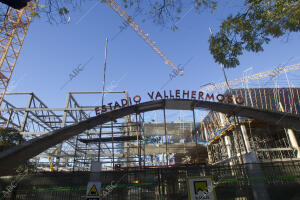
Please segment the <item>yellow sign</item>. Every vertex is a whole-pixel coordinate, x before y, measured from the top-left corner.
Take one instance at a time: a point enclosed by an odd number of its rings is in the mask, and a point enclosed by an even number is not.
[[[188,177],[187,180],[188,192],[189,200],[204,200],[202,199],[209,200],[216,200],[216,196],[213,185],[212,181],[212,177]]]
[[[93,185],[90,190],[88,194],[88,196],[99,196],[99,194],[97,190],[96,185]]]
[[[194,190],[196,194],[200,191],[204,192],[208,192],[207,183],[207,181],[194,181]]]

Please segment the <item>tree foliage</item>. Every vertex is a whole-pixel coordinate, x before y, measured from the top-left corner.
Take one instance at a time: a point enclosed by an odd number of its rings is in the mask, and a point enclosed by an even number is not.
[[[153,21],[153,22],[158,24],[163,25],[169,24],[169,22],[174,24],[177,21],[181,19],[179,15],[182,11],[183,7],[188,4],[194,5],[196,11],[198,11],[202,8],[207,8],[212,10],[216,9],[217,5],[217,0],[188,0],[190,1],[182,0],[149,0],[145,1],[141,0],[114,0],[121,4],[123,8],[127,9],[132,8],[136,9],[137,12],[142,10],[144,15],[145,16],[149,16]],[[63,0],[65,1],[57,0],[40,0],[37,5],[37,9],[34,16],[40,17],[40,15],[46,15],[50,23],[65,22],[70,11],[76,9],[80,8],[82,4],[86,2],[86,0]],[[94,0],[102,3],[106,4],[111,0]]]
[[[209,38],[209,49],[214,59],[218,63],[223,64],[225,68],[235,67],[240,64],[238,57],[242,55],[244,51],[257,52],[263,51],[264,44],[268,44],[272,38],[277,38],[293,32],[298,32],[300,28],[300,0],[244,0],[244,9],[234,14],[229,15],[221,24],[218,32]],[[191,0],[187,1],[179,0],[150,0],[146,1],[138,0],[122,0],[123,8],[129,8],[142,9],[144,16],[150,16],[154,23],[169,27],[173,30],[177,30],[176,22],[180,21],[180,15],[184,6],[190,4],[194,5],[196,12],[204,8],[214,11],[217,7],[219,0]],[[51,13],[51,10],[58,10],[59,16],[65,16],[70,11],[66,8],[67,4],[75,6],[73,0],[65,1],[64,6],[56,0],[50,5],[51,0],[44,8],[49,10],[45,13]],[[97,0],[106,3],[110,0]],[[56,9],[50,8],[56,5]]]
[[[243,9],[237,10],[233,10],[234,14],[229,15],[221,24],[219,30],[209,38],[209,49],[214,59],[218,63],[223,64],[225,68],[235,67],[240,64],[238,57],[242,55],[244,51],[257,52],[263,51],[264,44],[268,44],[271,39],[280,37],[294,32],[298,32],[300,28],[300,0],[243,0]],[[148,16],[154,23],[170,28],[174,31],[178,29],[177,22],[181,20],[182,10],[190,6],[194,6],[196,12],[200,12],[204,9],[209,9],[212,13],[221,1],[215,0],[125,0],[114,0],[121,4],[123,8],[134,9],[138,12],[142,11],[144,17]],[[36,10],[32,15],[38,17],[45,15],[50,23],[68,23],[70,19],[69,14],[70,10],[79,9],[87,0],[39,0],[36,6]],[[95,2],[108,3],[110,0],[92,0]],[[5,8],[2,13],[5,17]]]
[[[68,19],[67,16],[71,10],[73,10],[77,8],[80,8],[83,2],[84,4],[85,0],[63,0],[65,1],[57,0],[39,0],[39,1],[35,3],[35,11],[31,14],[35,17],[41,18],[39,17],[43,16],[45,16],[49,23],[55,23],[53,24],[62,23],[66,23]]]
[[[8,148],[16,145],[19,144],[24,140],[22,136],[19,132],[19,131],[13,128],[0,128],[0,151],[2,151]]]
[[[11,147],[18,145],[25,141],[24,139],[18,130],[14,128],[4,128],[0,127],[0,152],[10,148]],[[31,164],[27,160],[27,162],[20,165],[16,168],[16,172],[15,173],[19,174],[30,173],[34,172],[36,170],[36,166],[35,166]]]
[[[150,17],[154,23],[165,26],[166,24],[170,26],[172,30],[176,30],[178,28],[175,24],[180,20],[181,20],[180,15],[181,14],[184,7],[193,5],[195,9],[196,12],[199,12],[202,8],[204,9],[208,9],[212,11],[216,9],[217,7],[217,1],[215,0],[188,0],[190,1],[182,0],[150,0],[146,1],[136,0],[123,0],[123,7],[127,8],[135,6],[135,8],[141,9],[144,10],[144,14]]]
[[[243,50],[255,52],[263,51],[263,44],[267,44],[272,38],[276,38],[292,32],[298,32],[300,29],[300,0],[245,0],[246,10],[243,12],[239,12],[235,15],[228,16],[227,19],[222,22],[219,32],[209,38],[209,49],[215,60],[217,62],[228,68],[235,67],[240,64],[238,57],[243,54]]]

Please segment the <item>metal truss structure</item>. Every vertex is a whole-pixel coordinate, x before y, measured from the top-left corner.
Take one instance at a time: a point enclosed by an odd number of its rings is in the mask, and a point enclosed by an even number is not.
[[[161,114],[163,121],[146,121],[144,114],[133,114],[93,128],[50,148],[46,151],[30,160],[41,170],[55,171],[60,170],[88,170],[91,160],[102,160],[104,169],[110,170],[116,167],[135,167],[156,166],[189,163],[198,159],[192,156],[196,149],[206,144],[211,162],[219,162],[224,156],[217,151],[227,149],[222,145],[225,141],[223,137],[237,134],[241,130],[233,131],[238,125],[236,120],[245,121],[249,124],[244,129],[254,133],[256,124],[250,120],[222,114],[218,112],[198,110],[194,109],[192,115],[188,120],[179,122],[167,121],[165,109]],[[102,92],[68,92],[64,108],[50,108],[39,98],[33,93],[8,93],[0,108],[0,127],[13,127],[20,131],[24,138],[28,140],[58,129],[84,121],[95,115],[96,106],[81,102],[81,97],[85,98],[89,95],[99,95],[95,100],[99,101]],[[300,109],[299,103],[300,97],[300,89],[294,87],[250,88],[231,89],[231,92],[235,95],[244,97],[246,106],[261,110],[277,111],[299,115]],[[128,98],[127,91],[104,91],[104,93],[120,95],[124,98]],[[231,144],[243,146],[241,134],[231,140]],[[249,136],[252,149],[256,149],[259,137]],[[279,137],[287,144],[287,138],[283,138],[278,128],[271,128],[275,130],[274,138]],[[20,107],[15,104],[18,97],[23,97],[22,102],[27,104]],[[295,151],[284,149],[290,154],[289,158],[296,156]],[[297,148],[297,142],[294,146],[278,145],[282,148]],[[207,162],[202,153],[202,159],[196,162]],[[273,148],[275,144],[268,143],[267,148]],[[288,79],[288,85],[295,85]],[[204,116],[196,121],[200,114]],[[232,152],[238,148],[234,146]],[[262,153],[263,158],[267,153]],[[217,145],[222,147],[213,147]],[[228,94],[228,91],[223,94]]]
[[[75,124],[90,117],[95,112],[95,106],[81,106],[73,96],[83,94],[99,94],[102,92],[69,92],[67,96],[65,108],[50,108],[40,99],[33,93],[18,93],[7,93],[7,96],[25,96],[28,98],[26,107],[18,108],[11,103],[4,99],[1,108],[1,123],[2,127],[13,127],[20,131],[24,138],[27,140],[40,136],[54,130],[73,124]],[[85,138],[93,138],[94,135],[99,135],[99,128],[91,130],[54,147],[51,148],[47,151],[35,158],[35,162],[42,162],[37,166],[49,166],[48,157],[50,162],[60,163],[62,158],[66,168],[75,168],[76,164],[69,166],[69,162],[74,163],[79,162],[80,158],[88,156],[82,154],[82,147],[79,146],[78,139]],[[98,147],[104,153],[111,152],[105,143]],[[119,92],[106,92],[109,93],[125,93],[125,91],[121,91]],[[84,152],[88,154],[88,149]],[[50,157],[56,157],[52,160]],[[57,163],[57,169],[60,167]],[[90,148],[94,148],[92,144]],[[69,160],[73,158],[73,162]],[[55,154],[51,152],[58,152]],[[103,134],[107,134],[105,131]],[[45,158],[47,159],[39,159],[41,158]]]
[[[102,168],[110,170],[116,166],[129,167],[141,167],[157,165],[174,165],[176,153],[176,160],[184,159],[186,153],[192,151],[198,143],[194,135],[195,128],[200,123],[188,122],[151,122],[146,123],[142,114],[136,114],[117,120],[119,121],[110,122],[86,131],[51,148],[30,160],[35,164],[39,170],[55,171],[59,170],[70,171],[78,170],[82,171],[89,170],[91,160],[95,160],[100,159],[104,166]],[[7,93],[0,110],[1,113],[0,118],[1,126],[16,128],[23,136],[25,140],[29,140],[55,130],[65,127],[69,125],[76,124],[95,115],[95,110],[96,106],[85,106],[78,101],[79,96],[98,95],[103,92],[68,92],[66,99],[66,103],[64,108],[50,108],[39,98],[33,93],[19,92],[13,93]],[[27,99],[26,106],[16,107],[10,99],[15,100],[22,97]],[[103,93],[109,93],[122,95],[126,96],[127,91],[106,91]],[[131,140],[119,141],[123,137],[131,137]],[[100,127],[102,136],[99,140]]]
[[[205,117],[202,122],[199,131],[204,133],[202,137],[208,142],[207,147],[210,164],[227,164],[231,165],[243,163],[243,155],[250,152],[255,152],[258,159],[262,162],[271,162],[296,160],[300,158],[299,139],[299,131],[290,129],[284,129],[255,121],[250,119],[231,116],[226,116],[221,113],[210,111]],[[229,81],[217,84],[211,83],[202,87],[201,91],[211,92],[215,91],[219,93],[231,93],[235,95],[244,97],[246,106],[264,110],[269,110],[300,115],[300,98],[299,79],[290,79],[286,73],[295,71],[300,69],[300,63],[287,66],[281,66],[271,70],[247,76]],[[240,88],[241,84],[243,88]],[[280,77],[282,75],[285,77]]]
[[[300,133],[299,130],[281,128],[275,124],[272,125],[251,119],[234,116],[225,116],[224,114],[211,111],[203,120],[201,124],[200,131],[205,133],[205,139],[209,141],[207,146],[209,155],[209,162],[212,164],[226,164],[233,165],[243,163],[243,155],[254,151],[260,162],[272,162],[298,160],[300,159],[299,138]],[[253,107],[257,109],[269,110],[287,113],[300,116],[300,108],[299,104],[300,98],[300,88],[249,88],[247,89],[233,89],[232,92],[235,95],[242,95],[246,99],[245,104],[249,107]]]
[[[226,82],[218,83],[219,84],[212,83],[214,82],[204,85],[201,89],[201,91],[207,92],[210,91],[223,91],[227,89],[229,84],[230,87],[234,86],[238,86],[243,85],[246,83],[247,85],[250,81],[251,82],[267,78],[271,78],[272,80],[277,76],[288,72],[292,72],[300,69],[300,63],[297,64],[295,64],[287,66],[279,67],[272,70],[267,70],[269,71],[262,72],[248,76],[228,81],[228,85]]]

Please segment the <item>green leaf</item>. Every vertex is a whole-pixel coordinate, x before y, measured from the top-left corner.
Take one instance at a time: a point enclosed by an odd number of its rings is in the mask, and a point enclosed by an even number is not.
[[[37,12],[33,11],[31,14],[32,17],[35,17],[40,18],[40,16]]]
[[[69,10],[65,7],[63,7],[59,9],[59,15],[64,15],[69,13]]]

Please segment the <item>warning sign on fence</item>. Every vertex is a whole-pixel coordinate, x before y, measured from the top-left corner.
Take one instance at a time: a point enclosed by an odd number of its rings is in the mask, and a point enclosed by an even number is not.
[[[89,182],[88,185],[87,189],[86,200],[100,200],[101,186],[101,182]]]
[[[97,190],[96,185],[93,185],[88,194],[88,196],[99,196],[99,194]]]
[[[216,197],[214,189],[212,183],[212,177],[189,177],[187,180],[189,199],[190,200],[212,200],[216,200]]]

